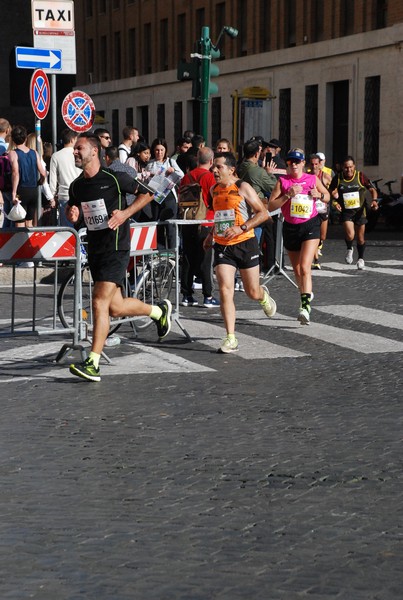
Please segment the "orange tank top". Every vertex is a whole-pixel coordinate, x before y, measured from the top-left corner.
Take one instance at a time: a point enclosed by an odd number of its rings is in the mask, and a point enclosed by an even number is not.
[[[244,198],[240,195],[238,183],[234,183],[226,187],[216,184],[212,190],[214,217],[214,242],[223,245],[234,245],[254,237],[254,229],[242,233],[229,241],[224,236],[226,229],[233,226],[239,226],[245,223],[251,217],[251,209]]]

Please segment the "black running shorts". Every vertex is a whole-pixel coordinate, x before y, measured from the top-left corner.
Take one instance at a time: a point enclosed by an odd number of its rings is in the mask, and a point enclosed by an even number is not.
[[[298,224],[292,224],[284,221],[283,226],[283,239],[285,248],[290,251],[299,251],[303,242],[312,239],[320,239],[320,228],[321,220],[318,214],[313,218]]]
[[[215,243],[213,247],[214,253],[214,260],[213,265],[214,267],[221,264],[228,264],[240,269],[248,269],[259,265],[260,261],[260,253],[257,239],[254,237],[246,240],[246,241],[231,245],[226,246]]]
[[[89,256],[89,265],[92,277],[94,282],[111,282],[123,288],[130,256],[130,251],[116,251],[106,254],[100,254]]]

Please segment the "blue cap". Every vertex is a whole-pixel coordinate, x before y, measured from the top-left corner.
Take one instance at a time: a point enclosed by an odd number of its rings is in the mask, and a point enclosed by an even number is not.
[[[303,153],[298,151],[291,151],[287,154],[286,159],[286,160],[291,159],[300,159],[298,160],[304,161],[305,159],[305,157]]]

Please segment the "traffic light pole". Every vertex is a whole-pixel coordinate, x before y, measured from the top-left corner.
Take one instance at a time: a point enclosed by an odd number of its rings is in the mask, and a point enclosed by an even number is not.
[[[208,128],[208,119],[209,97],[210,68],[211,58],[211,43],[209,31],[209,27],[202,27],[201,46],[201,79],[200,108],[200,133],[207,142]]]

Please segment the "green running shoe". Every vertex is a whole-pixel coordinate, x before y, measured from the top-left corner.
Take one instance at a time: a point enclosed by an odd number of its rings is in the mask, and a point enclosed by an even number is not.
[[[92,381],[97,382],[101,381],[100,373],[100,369],[95,367],[92,359],[88,357],[84,362],[76,365],[71,364],[69,369],[72,374],[84,379],[88,381]]]
[[[167,336],[171,329],[171,323],[172,303],[167,299],[158,304],[162,311],[162,314],[160,318],[156,323],[159,339],[162,339]]]

